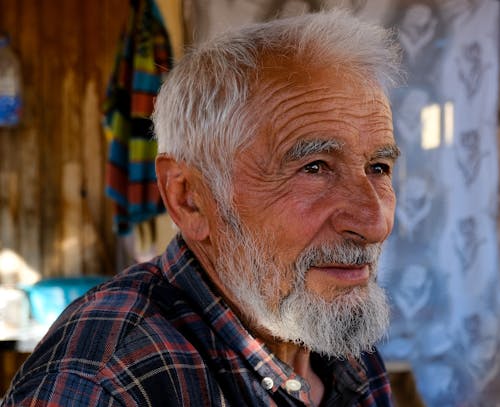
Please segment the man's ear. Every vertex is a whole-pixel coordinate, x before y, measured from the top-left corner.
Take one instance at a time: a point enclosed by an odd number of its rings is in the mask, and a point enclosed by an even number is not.
[[[171,218],[179,228],[185,237],[193,240],[200,241],[206,239],[209,235],[209,223],[207,218],[199,189],[201,181],[196,175],[193,170],[184,164],[180,163],[165,155],[159,155],[156,159],[156,170],[158,186],[164,203]]]

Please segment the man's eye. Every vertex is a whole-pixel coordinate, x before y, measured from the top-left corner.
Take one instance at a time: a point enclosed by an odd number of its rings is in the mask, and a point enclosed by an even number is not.
[[[308,164],[303,167],[303,172],[310,174],[316,174],[326,167],[326,163],[322,161],[318,160]]]
[[[371,173],[375,174],[379,174],[381,175],[385,174],[390,175],[391,173],[391,169],[390,165],[382,163],[378,163],[370,165],[370,169]]]

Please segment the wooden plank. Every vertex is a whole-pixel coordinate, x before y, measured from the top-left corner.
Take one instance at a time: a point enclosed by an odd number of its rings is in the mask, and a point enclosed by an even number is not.
[[[62,239],[61,243],[62,271],[64,275],[82,275],[82,253],[83,249],[82,240],[82,199],[81,195],[82,183],[82,160],[81,147],[82,143],[81,118],[82,74],[81,67],[81,49],[82,43],[81,6],[80,2],[72,0],[61,3],[63,13],[61,55],[64,55],[63,62],[61,98],[62,103],[61,110],[61,129],[62,165],[61,192],[62,206],[61,210],[62,224]]]
[[[0,0],[0,31],[6,32],[11,38],[15,39],[18,37],[20,29],[18,22],[18,18],[20,13],[20,6],[19,2],[11,0]]]
[[[42,22],[40,37],[40,42],[42,46],[34,57],[39,65],[41,80],[40,103],[43,107],[41,114],[41,138],[40,142],[41,172],[43,176],[43,187],[41,191],[42,215],[41,224],[43,232],[42,245],[42,269],[44,277],[55,276],[60,276],[62,271],[60,250],[61,234],[61,202],[60,198],[61,180],[61,114],[62,105],[60,97],[61,91],[61,81],[63,76],[62,65],[63,58],[61,43],[62,32],[60,23],[64,19],[59,2],[46,0],[41,2],[40,18]]]
[[[20,130],[18,147],[20,155],[20,175],[21,193],[19,225],[20,242],[19,253],[29,266],[36,271],[41,271],[41,259],[40,194],[40,160],[39,151],[40,135],[39,131],[40,123],[40,106],[39,102],[40,74],[37,63],[33,58],[41,47],[39,31],[40,25],[39,15],[40,11],[40,3],[24,0],[22,12],[20,16],[20,26],[30,28],[21,31],[22,34],[19,41],[20,57],[23,75],[23,90],[24,108],[22,126]]]
[[[107,81],[112,71],[115,59],[116,52],[118,51],[119,40],[121,34],[125,28],[128,17],[130,13],[130,2],[127,2],[125,7],[123,0],[109,0],[101,5],[101,16],[102,20],[106,25],[104,32],[102,48],[102,59],[100,65],[104,76],[104,80]]]
[[[8,349],[0,349],[0,395],[3,395],[7,391],[11,381],[18,370],[29,355],[28,353],[20,353],[16,351]]]
[[[83,25],[84,51],[83,64],[85,87],[82,108],[82,132],[85,141],[82,145],[83,151],[83,188],[85,192],[83,199],[83,220],[84,224],[82,239],[84,251],[83,256],[83,267],[85,274],[100,274],[113,271],[112,261],[103,236],[105,212],[104,191],[104,177],[106,154],[106,146],[102,128],[102,107],[105,90],[105,83],[100,67],[100,63],[106,28],[110,24],[102,19],[102,4],[95,2],[83,2]]]
[[[104,155],[102,143],[102,135],[100,121],[99,98],[95,80],[89,79],[86,84],[82,106],[84,119],[82,127],[82,132],[86,141],[83,145],[83,178],[85,194],[83,198],[83,223],[84,223],[82,240],[84,252],[83,255],[84,269],[87,274],[97,274],[101,272],[100,256],[106,254],[104,250],[98,250],[102,244],[99,227],[104,184],[103,175],[103,171]]]
[[[115,58],[118,48],[121,33],[125,28],[130,12],[129,2],[124,8],[122,0],[110,0],[102,4],[101,17],[101,23],[105,26],[99,64],[102,74],[102,83],[101,81],[102,96],[104,96],[104,91],[107,85],[114,66]],[[105,246],[108,248],[108,253],[113,253],[112,261],[115,267],[114,272],[119,271],[119,267],[116,266],[117,260],[116,254],[118,249],[117,238],[113,230],[113,214],[112,203],[109,198],[104,197],[104,217],[102,223],[104,227],[102,231]],[[107,158],[108,146],[105,140],[105,146],[104,148],[106,160]]]
[[[2,151],[2,167],[0,170],[0,251],[4,249],[9,249],[18,252],[19,242],[19,231],[17,226],[19,217],[19,186],[18,174],[10,168],[12,165],[7,157],[13,150],[12,145],[9,140],[13,133],[12,131],[0,130],[0,148]]]
[[[9,196],[8,191],[8,169],[5,164],[7,151],[9,142],[9,135],[7,131],[0,128],[0,250],[10,247],[12,238],[11,239],[13,226],[11,218],[8,209],[8,200]]]
[[[17,150],[13,142],[18,138],[19,129],[12,129],[0,128],[0,251],[3,249],[9,249],[18,252],[19,248],[19,240],[18,225],[19,213],[18,209],[19,199]],[[8,0],[0,0],[0,30],[8,34],[10,38],[13,50],[17,50],[17,45],[18,37],[20,33],[18,21],[19,11],[19,4],[14,4]]]

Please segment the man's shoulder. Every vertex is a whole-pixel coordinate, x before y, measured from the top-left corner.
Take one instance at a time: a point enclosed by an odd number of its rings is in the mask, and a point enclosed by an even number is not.
[[[154,262],[135,265],[114,278],[92,290],[69,306],[53,325],[45,337],[39,344],[25,366],[24,370],[31,369],[33,374],[38,370],[78,369],[87,374],[94,374],[118,355],[128,353],[136,357],[141,348],[153,347],[158,351],[169,351],[169,340],[186,347],[186,341],[178,331],[170,319],[167,311],[177,303],[185,303],[182,291],[172,286],[163,276],[159,266]]]
[[[25,395],[35,390],[33,383],[45,382],[43,389],[36,389],[37,393],[46,391],[46,398],[55,391],[62,392],[69,390],[60,387],[65,383],[84,383],[91,393],[120,394],[120,389],[129,388],[127,394],[140,401],[146,388],[147,395],[169,403],[174,402],[163,395],[165,389],[149,386],[147,382],[161,379],[170,390],[182,388],[181,376],[173,372],[179,365],[205,370],[204,363],[196,346],[192,344],[189,335],[184,335],[177,319],[194,318],[196,311],[181,289],[175,287],[168,282],[157,261],[135,265],[92,290],[69,306],[57,320],[26,362],[16,377],[11,397],[15,400],[21,390]]]

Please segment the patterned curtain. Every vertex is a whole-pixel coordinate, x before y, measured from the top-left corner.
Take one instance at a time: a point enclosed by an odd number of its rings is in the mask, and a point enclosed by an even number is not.
[[[498,183],[497,124],[499,41],[499,1],[428,1],[400,1],[389,24],[397,28],[408,74],[407,85],[392,94],[396,138],[403,152],[394,180],[398,198],[395,228],[387,246],[381,267],[382,281],[389,291],[393,306],[392,325],[388,342],[383,347],[386,359],[409,361],[416,375],[419,388],[429,406],[493,406],[500,398],[499,345],[500,341],[499,280],[497,245],[497,200]]]

